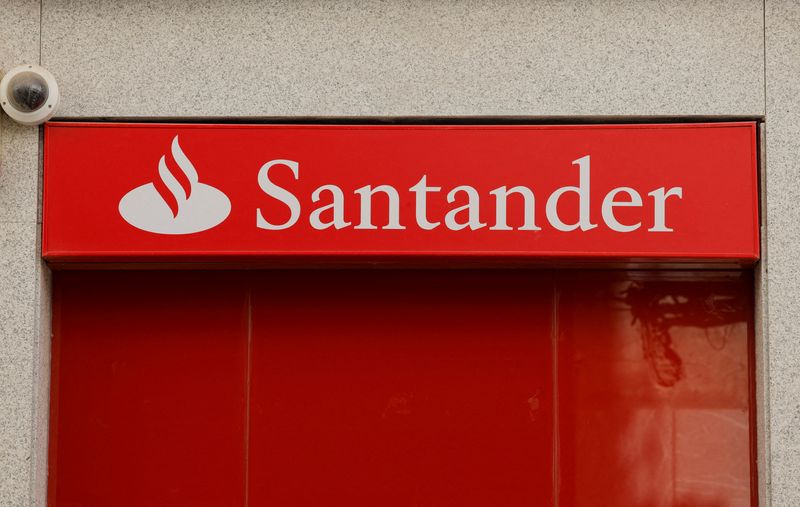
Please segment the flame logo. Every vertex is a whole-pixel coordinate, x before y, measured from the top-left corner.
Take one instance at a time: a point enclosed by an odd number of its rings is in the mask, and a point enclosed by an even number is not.
[[[181,172],[177,173],[184,178],[184,182],[179,181],[178,177],[170,171],[166,163],[166,155],[162,156],[159,161],[158,172],[161,182],[170,193],[166,196],[157,181],[155,184],[156,188],[172,210],[175,219],[185,207],[187,201],[191,196],[192,190],[199,182],[198,174],[192,163],[184,153],[179,144],[178,136],[175,136],[172,141],[171,150],[172,157],[177,164]]]
[[[172,140],[170,153],[179,170],[174,171],[168,166],[166,154],[161,156],[158,165],[158,180],[133,189],[120,200],[119,211],[124,220],[136,228],[153,233],[174,235],[195,233],[215,227],[224,221],[230,213],[231,203],[227,196],[216,188],[200,182],[196,169],[181,147],[177,135]]]

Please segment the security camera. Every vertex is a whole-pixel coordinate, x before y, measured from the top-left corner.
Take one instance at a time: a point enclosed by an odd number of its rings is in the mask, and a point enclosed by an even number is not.
[[[0,82],[0,104],[9,117],[23,125],[38,125],[45,122],[55,114],[59,99],[59,92],[55,78],[50,72],[38,65],[23,65],[13,68],[5,74]]]

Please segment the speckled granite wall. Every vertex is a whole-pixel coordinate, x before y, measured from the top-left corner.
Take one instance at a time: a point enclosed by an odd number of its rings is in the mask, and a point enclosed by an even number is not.
[[[800,320],[796,319],[800,287],[800,257],[793,250],[798,235],[798,164],[793,156],[799,147],[800,23],[797,7],[787,0],[767,2],[767,99],[765,95],[764,9],[761,2],[746,0],[587,2],[581,0],[542,2],[494,0],[456,1],[237,1],[233,0],[121,2],[97,0],[0,0],[0,70],[20,63],[40,61],[57,76],[62,92],[62,118],[135,117],[339,116],[470,115],[560,116],[564,115],[761,116],[767,113],[769,272],[761,286],[769,328],[770,418],[761,436],[771,429],[773,504],[800,505],[800,429],[800,382],[794,368],[800,363]],[[0,121],[0,506],[30,505],[44,502],[49,346],[49,304],[47,272],[38,260],[39,130],[16,126],[5,116]]]
[[[209,0],[148,2],[115,2],[113,8],[101,0],[65,1],[44,0],[42,62],[60,79],[63,96],[62,115],[73,116],[473,115],[662,115],[763,114],[763,13],[761,4],[750,0],[609,2],[504,0],[454,1],[405,0],[388,2],[343,0],[334,2]]]
[[[766,8],[767,143],[766,148],[767,164],[766,206],[768,222],[768,257],[767,271],[768,286],[767,313],[769,357],[769,422],[771,457],[771,494],[773,506],[800,506],[800,368],[800,6],[797,2],[769,0]]]
[[[4,115],[0,118],[0,506],[32,505],[35,497],[43,503],[47,416],[47,400],[49,384],[49,312],[49,306],[47,273],[38,256],[40,231],[39,212],[39,129],[18,126]],[[6,69],[23,62],[38,62],[40,53],[40,3],[32,0],[3,0],[0,4],[0,69]],[[40,484],[36,492],[33,484]]]

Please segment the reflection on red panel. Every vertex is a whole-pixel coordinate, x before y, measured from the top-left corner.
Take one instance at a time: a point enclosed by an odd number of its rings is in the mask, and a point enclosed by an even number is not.
[[[551,287],[528,273],[502,272],[440,272],[414,273],[386,272],[314,272],[277,274],[254,293],[250,444],[250,498],[252,505],[546,505],[552,502],[552,454]]]
[[[214,273],[57,272],[55,282],[52,401],[48,504],[54,506],[243,505],[246,340],[245,299],[240,287],[225,282]]]
[[[49,504],[54,506],[147,505],[505,505],[719,507],[755,505],[752,405],[752,278],[748,272],[622,272],[498,270],[489,271],[303,270],[221,272],[56,272],[55,281]]]
[[[751,281],[750,276],[707,273],[647,275],[630,273],[623,277],[604,275],[561,282],[559,312],[559,369],[562,505],[607,505],[725,507],[751,505],[751,484],[750,441],[749,339],[752,310],[750,301]]]

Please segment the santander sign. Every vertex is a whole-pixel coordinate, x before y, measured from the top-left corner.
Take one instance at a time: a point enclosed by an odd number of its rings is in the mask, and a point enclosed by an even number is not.
[[[409,263],[414,259],[487,259],[525,261],[561,258],[580,261],[753,263],[759,256],[758,178],[755,122],[702,124],[584,125],[543,126],[521,125],[257,125],[50,123],[45,128],[43,232],[43,256],[52,263],[117,261],[122,262],[266,262],[273,259],[302,263],[315,258]]]
[[[414,225],[426,232],[443,226],[452,231],[487,229],[494,231],[541,231],[536,215],[536,193],[528,186],[502,186],[492,189],[488,193],[495,211],[493,223],[482,221],[480,211],[482,198],[477,189],[469,185],[459,185],[446,191],[446,201],[453,206],[441,217],[430,218],[427,210],[428,195],[443,192],[443,187],[429,184],[427,175],[422,175],[417,183],[406,190],[412,197],[414,204]],[[315,189],[311,195],[311,201],[319,204],[307,214],[310,225],[317,230],[332,228],[339,229],[351,227],[362,230],[405,230],[409,221],[401,219],[401,192],[391,185],[363,186],[352,191],[358,198],[358,220],[355,224],[345,219],[346,195],[342,188],[334,184],[326,184]],[[559,231],[567,232],[577,230],[586,231],[599,227],[590,214],[591,184],[591,157],[587,155],[571,162],[578,170],[577,185],[557,188],[546,199],[545,213],[548,226]],[[270,171],[279,166],[288,167],[295,179],[300,179],[300,163],[292,160],[273,160],[263,165],[258,174],[258,184],[266,195],[283,203],[291,212],[289,219],[282,223],[271,223],[259,208],[256,212],[256,227],[267,230],[282,230],[294,226],[303,214],[300,199],[290,190],[276,185],[270,178]],[[641,219],[622,224],[615,214],[615,208],[641,208],[645,206],[641,193],[634,188],[622,186],[610,190],[602,200],[602,223],[611,230],[621,233],[629,233],[642,227]],[[650,200],[648,207],[653,219],[647,232],[673,232],[666,224],[668,198],[682,199],[684,190],[679,186],[667,188],[663,186],[646,193]],[[562,197],[571,193],[577,195],[578,219],[569,224],[560,217],[559,204]],[[381,194],[388,200],[388,216],[382,218],[383,225],[377,225],[381,219],[373,218],[372,203]],[[518,227],[509,225],[508,201],[512,198],[519,199],[523,205]]]

